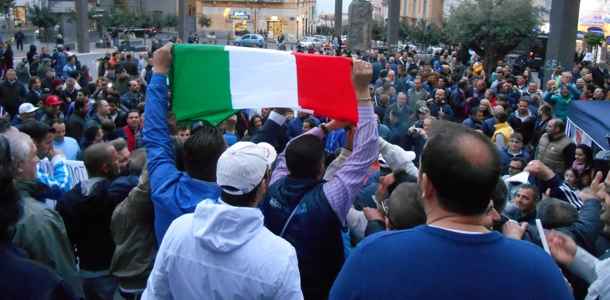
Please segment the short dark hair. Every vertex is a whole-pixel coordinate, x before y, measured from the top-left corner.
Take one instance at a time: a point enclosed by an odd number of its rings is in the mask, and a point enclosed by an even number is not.
[[[245,194],[241,195],[234,195],[227,193],[221,189],[221,197],[224,202],[230,205],[235,206],[243,207],[244,206],[250,206],[254,201],[257,193],[261,187],[263,180],[253,190]]]
[[[495,188],[492,194],[491,199],[493,203],[493,205],[496,211],[501,212],[503,211],[506,205],[507,199],[508,189],[505,182],[500,178],[499,178]]]
[[[216,177],[216,170],[217,162],[220,156],[226,150],[226,144],[221,130],[209,124],[205,123],[196,129],[186,141],[183,146],[185,168],[191,177],[198,179],[208,181],[215,181]]]
[[[545,104],[540,107],[540,110],[541,114],[544,114],[549,116],[552,115],[552,107],[548,105]]]
[[[561,132],[564,132],[565,130],[565,123],[562,119],[557,118],[553,119],[556,127],[559,128]]]
[[[137,113],[139,117],[140,115],[141,114],[139,110],[135,109],[130,109],[127,114],[127,116],[128,116],[133,113]]]
[[[531,190],[534,194],[534,199],[533,199],[535,203],[538,203],[540,199],[540,193],[538,187],[532,184],[526,183],[524,184],[522,184],[517,187],[517,191],[524,189]]]
[[[112,152],[108,150],[114,147],[108,143],[99,143],[90,146],[86,149],[83,156],[85,166],[90,176],[99,176],[104,174],[102,167],[110,162],[112,158]]]
[[[503,123],[507,121],[508,117],[507,113],[503,111],[499,111],[501,112],[497,112],[495,115],[496,118],[498,123]]]
[[[50,131],[50,126],[44,123],[39,121],[32,120],[26,122],[19,127],[19,130],[29,135],[35,143],[39,143],[44,141]]]
[[[525,169],[526,163],[526,162],[524,158],[520,157],[512,157],[510,161],[513,162],[511,161],[516,161],[521,163],[523,169],[524,167]]]
[[[578,220],[578,212],[576,208],[567,202],[554,198],[544,198],[537,206],[537,216],[541,221],[544,227],[548,229],[569,226]]]
[[[421,172],[427,176],[435,188],[439,204],[446,210],[463,215],[482,215],[486,210],[500,174],[500,158],[496,148],[487,137],[462,125],[444,121],[435,121],[436,123],[432,128],[431,136],[424,148],[421,160]]]
[[[386,199],[388,210],[388,217],[393,228],[397,230],[408,229],[426,223],[426,215],[421,202],[421,195],[419,186],[417,183],[405,182],[398,185],[394,190],[388,199]]]
[[[140,148],[136,149],[130,154],[129,159],[129,174],[138,176],[141,175],[147,160],[146,151],[144,148]]]
[[[127,148],[127,143],[125,139],[121,137],[120,137],[110,141],[110,144],[114,147],[117,152],[119,152],[126,148]]]
[[[51,122],[51,126],[55,124],[65,124],[65,121],[61,118],[54,118]]]
[[[324,160],[324,146],[318,137],[308,134],[298,137],[290,142],[286,149],[286,163],[291,177],[303,179],[312,179],[320,176],[321,164]]]

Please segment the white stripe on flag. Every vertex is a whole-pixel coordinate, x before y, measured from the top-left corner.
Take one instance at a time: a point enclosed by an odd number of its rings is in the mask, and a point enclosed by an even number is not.
[[[298,92],[296,68],[296,58],[288,52],[229,46],[224,47],[229,53],[229,66],[232,103],[233,109],[273,107],[282,107],[291,108],[298,107]]]

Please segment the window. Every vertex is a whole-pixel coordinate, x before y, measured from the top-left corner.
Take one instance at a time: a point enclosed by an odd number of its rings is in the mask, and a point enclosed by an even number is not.
[[[405,18],[408,14],[408,8],[409,0],[403,0],[402,10],[402,14]]]

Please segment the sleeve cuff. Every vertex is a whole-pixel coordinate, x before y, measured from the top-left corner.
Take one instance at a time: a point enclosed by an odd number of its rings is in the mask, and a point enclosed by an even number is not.
[[[272,111],[269,116],[268,118],[280,126],[283,126],[287,120],[288,119],[284,116],[274,111]]]
[[[591,283],[597,279],[597,275],[595,271],[595,267],[598,261],[597,259],[585,250],[579,247],[578,247],[573,261],[568,267],[569,270],[589,283]]]

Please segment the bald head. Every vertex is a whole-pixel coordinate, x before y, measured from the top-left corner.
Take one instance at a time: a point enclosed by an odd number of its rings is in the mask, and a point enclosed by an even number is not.
[[[420,173],[426,176],[434,188],[436,199],[441,207],[448,211],[462,215],[479,215],[484,213],[488,205],[500,174],[500,163],[498,154],[494,145],[484,136],[459,124],[441,121],[436,121],[422,155]],[[426,197],[433,197],[431,194]]]

